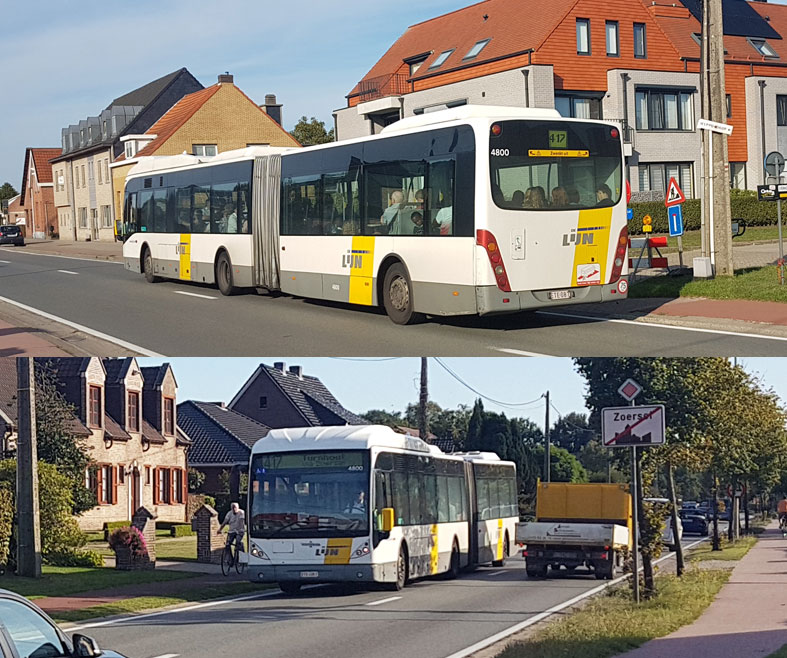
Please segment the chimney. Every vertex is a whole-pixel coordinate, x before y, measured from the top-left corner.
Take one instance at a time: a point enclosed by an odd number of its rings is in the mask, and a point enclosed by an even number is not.
[[[232,74],[229,74],[229,72],[225,72],[224,74],[220,74],[218,77],[218,82],[219,84],[224,83],[234,83],[234,79]]]
[[[297,376],[297,378],[302,380],[303,378],[303,373],[302,375],[303,367],[301,366],[290,366],[289,371],[291,373],[296,376]]]
[[[275,94],[267,94],[265,97],[265,103],[262,108],[270,117],[280,125],[282,125],[282,105],[277,103]]]
[[[275,362],[274,364],[274,368],[282,372],[286,371],[285,370],[285,362]]]

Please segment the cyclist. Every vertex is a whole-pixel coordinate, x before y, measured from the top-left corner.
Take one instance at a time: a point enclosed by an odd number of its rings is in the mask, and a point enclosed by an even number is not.
[[[777,511],[779,519],[779,523],[780,527],[783,531],[787,530],[787,495],[785,495],[782,500],[779,501],[777,505]]]
[[[245,512],[242,510],[237,502],[233,502],[222,523],[219,528],[219,535],[225,526],[228,527],[228,533],[226,546],[231,547],[233,543],[237,546],[233,558],[233,562],[236,557],[238,551],[243,551],[243,540],[245,533]]]

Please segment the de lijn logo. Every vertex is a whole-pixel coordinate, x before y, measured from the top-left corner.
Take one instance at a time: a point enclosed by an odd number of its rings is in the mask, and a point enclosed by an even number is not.
[[[359,269],[363,269],[364,256],[370,256],[371,252],[367,250],[363,250],[351,249],[342,255],[342,268]]]
[[[595,232],[604,229],[604,227],[587,227],[589,228],[573,229],[569,233],[563,234],[562,246],[591,245],[596,244],[595,239]]]

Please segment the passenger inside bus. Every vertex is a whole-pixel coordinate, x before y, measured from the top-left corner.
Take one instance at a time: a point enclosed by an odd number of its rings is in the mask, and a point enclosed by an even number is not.
[[[540,186],[529,187],[525,194],[525,207],[535,209],[543,209],[547,207],[546,198],[546,194],[544,188]]]
[[[598,185],[596,190],[597,204],[595,204],[599,207],[606,207],[614,205],[611,199],[611,190],[606,184],[602,183],[603,184]]]
[[[452,222],[452,200],[450,191],[445,191],[443,201],[444,205],[445,206],[439,209],[435,217],[435,223],[439,228],[439,235],[453,235]]]
[[[524,207],[525,197],[525,193],[521,190],[515,190],[512,195],[511,200],[511,204],[514,208],[519,209]]]
[[[553,208],[564,208],[569,205],[568,201],[568,197],[566,191],[563,187],[555,187],[552,191],[552,204],[551,204]]]

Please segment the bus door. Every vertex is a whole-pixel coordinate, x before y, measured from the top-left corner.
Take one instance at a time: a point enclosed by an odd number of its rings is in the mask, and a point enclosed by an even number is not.
[[[465,475],[467,484],[468,506],[469,513],[468,517],[469,527],[469,566],[474,566],[479,564],[479,540],[478,542],[479,523],[477,499],[475,481],[474,467],[472,462],[464,461]]]
[[[281,155],[273,155],[255,158],[253,172],[252,197],[252,225],[254,285],[277,291],[280,287],[280,267],[279,222],[281,199]]]

